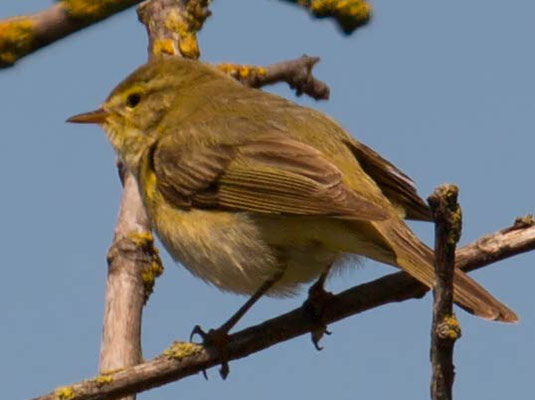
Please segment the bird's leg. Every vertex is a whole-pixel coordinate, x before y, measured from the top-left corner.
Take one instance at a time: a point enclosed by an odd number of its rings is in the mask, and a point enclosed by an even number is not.
[[[229,371],[227,351],[229,332],[243,316],[274,284],[280,280],[284,273],[284,270],[280,270],[262,284],[258,290],[223,324],[218,329],[210,329],[207,333],[198,325],[195,326],[190,336],[190,342],[195,335],[201,336],[204,345],[214,347],[219,351],[221,362],[220,376],[225,380],[228,375]]]
[[[316,327],[311,333],[311,338],[313,343],[317,350],[323,350],[319,343],[324,334],[330,335],[331,332],[327,330],[327,326],[324,320],[324,309],[326,304],[333,294],[325,290],[324,285],[332,265],[329,265],[314,284],[310,287],[308,297],[303,306],[304,311],[308,317]]]

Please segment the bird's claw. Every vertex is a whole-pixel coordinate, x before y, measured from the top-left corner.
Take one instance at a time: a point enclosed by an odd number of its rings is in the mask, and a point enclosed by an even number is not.
[[[314,346],[319,352],[324,348],[318,344],[322,338],[325,335],[330,335],[331,333],[327,328],[327,326],[324,321],[324,311],[327,304],[333,296],[332,293],[325,291],[323,284],[323,280],[320,280],[313,285],[309,290],[309,295],[303,306],[306,315],[315,327],[311,332],[311,339]]]
[[[321,340],[324,335],[331,335],[331,332],[328,330],[326,325],[324,325],[312,331],[311,332],[311,339],[315,348],[319,351],[323,350],[323,347],[319,345],[320,340]]]
[[[202,329],[200,325],[195,325],[190,334],[189,340],[191,343],[196,335],[200,336],[204,344],[205,340],[206,342],[207,333]]]
[[[197,324],[193,329],[190,335],[190,342],[197,335],[202,338],[202,344],[206,347],[211,347],[216,349],[220,357],[221,365],[219,372],[222,379],[226,379],[230,371],[228,360],[228,350],[227,348],[229,335],[224,329],[210,329],[207,333]],[[206,372],[203,370],[203,376],[208,380]]]

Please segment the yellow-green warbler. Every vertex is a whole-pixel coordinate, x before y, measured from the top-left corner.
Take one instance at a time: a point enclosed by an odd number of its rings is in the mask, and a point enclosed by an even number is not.
[[[262,91],[246,87],[214,68],[200,62],[171,57],[153,60],[139,68],[115,88],[99,110],[71,117],[69,122],[96,123],[102,126],[119,157],[136,177],[152,226],[171,255],[195,275],[225,291],[257,295],[250,305],[262,294],[281,296],[293,294],[299,286],[325,276],[328,270],[340,268],[348,254],[357,254],[400,268],[428,287],[434,285],[433,252],[410,231],[402,219],[431,220],[430,211],[418,195],[411,180],[394,166],[369,148],[355,140],[335,122],[324,114]],[[455,269],[454,298],[456,303],[473,314],[488,319],[510,322],[518,320],[515,314],[460,270]]]

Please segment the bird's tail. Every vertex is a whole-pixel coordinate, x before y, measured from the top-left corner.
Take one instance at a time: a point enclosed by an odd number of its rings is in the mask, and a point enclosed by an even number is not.
[[[430,288],[434,287],[435,277],[433,264],[434,260],[433,251],[423,243],[400,220],[400,224],[393,224],[375,223],[376,227],[388,240],[396,256],[396,265]],[[455,268],[454,279],[454,301],[462,308],[475,315],[486,319],[505,322],[518,322],[518,316],[505,305],[499,301],[480,285],[460,269]]]

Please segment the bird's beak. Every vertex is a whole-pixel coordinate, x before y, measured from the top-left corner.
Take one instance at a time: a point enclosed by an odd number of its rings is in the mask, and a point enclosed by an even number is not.
[[[99,108],[99,109],[89,112],[75,115],[67,119],[66,122],[75,123],[89,123],[100,124],[105,122],[108,116],[108,112],[103,109],[104,108]]]

